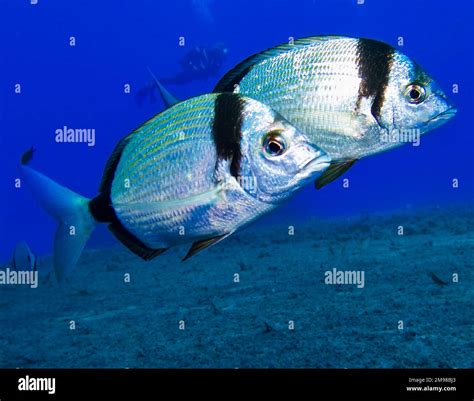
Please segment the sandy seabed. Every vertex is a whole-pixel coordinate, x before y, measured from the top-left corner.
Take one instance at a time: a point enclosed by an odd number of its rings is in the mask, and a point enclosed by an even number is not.
[[[120,246],[85,250],[78,266],[65,283],[59,285],[48,272],[51,268],[51,257],[40,258],[41,282],[36,290],[21,286],[0,286],[0,367],[89,367],[294,368],[305,367],[328,368],[474,368],[474,213],[472,208],[458,207],[344,218],[300,221],[294,225],[294,235],[288,235],[288,225],[253,226],[182,263],[186,248],[173,248],[151,262],[144,262]],[[334,269],[364,271],[365,286],[324,284],[325,272]],[[398,235],[398,226],[404,226],[404,235]],[[459,282],[453,282],[453,274],[457,274]],[[124,280],[128,272],[131,281]]]

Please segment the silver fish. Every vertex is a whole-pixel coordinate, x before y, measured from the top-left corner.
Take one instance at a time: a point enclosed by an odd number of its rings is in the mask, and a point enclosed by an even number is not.
[[[60,223],[56,234],[54,264],[59,279],[75,265],[87,240],[97,223],[107,223],[114,235],[127,247],[145,260],[152,259],[170,247],[184,243],[193,243],[185,259],[230,235],[279,205],[310,180],[316,179],[329,165],[330,158],[277,113],[262,103],[239,95],[226,93],[203,95],[177,104],[152,118],[119,142],[107,163],[98,196],[91,200],[83,197],[58,184],[24,164],[20,165],[21,173],[40,202]]]
[[[304,38],[289,44],[278,46],[248,58],[226,74],[215,87],[214,91],[240,93],[267,104],[308,136],[329,154],[333,160],[332,166],[317,180],[317,188],[327,184],[344,172],[358,159],[390,149],[407,141],[418,140],[420,135],[440,126],[454,116],[456,110],[435,82],[421,67],[399,51],[384,43],[375,40],[333,36]]]

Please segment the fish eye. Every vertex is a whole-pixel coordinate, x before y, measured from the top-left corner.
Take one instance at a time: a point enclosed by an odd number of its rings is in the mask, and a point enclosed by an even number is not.
[[[263,141],[263,149],[265,156],[270,157],[276,157],[282,155],[286,150],[286,144],[282,136],[280,131],[273,131],[268,133],[265,137]]]
[[[412,85],[408,85],[405,91],[405,96],[408,101],[413,104],[418,104],[422,102],[425,99],[426,93],[425,89],[421,86],[417,84],[410,84]]]

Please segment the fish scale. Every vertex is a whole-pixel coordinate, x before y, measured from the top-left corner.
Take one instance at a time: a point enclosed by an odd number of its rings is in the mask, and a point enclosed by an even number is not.
[[[307,137],[268,106],[242,95],[223,93],[203,95],[177,104],[147,121],[117,144],[106,164],[98,195],[90,200],[62,186],[28,166],[34,151],[29,149],[21,158],[20,173],[40,203],[59,223],[55,236],[54,266],[58,279],[62,280],[76,264],[89,237],[98,223],[106,223],[114,236],[130,250],[145,260],[150,260],[160,255],[170,247],[184,243],[192,244],[184,260],[222,240],[278,206],[304,185],[322,174],[330,166],[330,159],[324,151],[308,141]],[[71,236],[71,226],[76,234]]]
[[[451,118],[456,110],[435,83],[418,65],[393,47],[377,40],[336,36],[316,36],[296,40],[292,43],[277,46],[248,58],[229,71],[214,88],[215,92],[227,91],[243,94],[269,105],[308,136],[316,144],[326,150],[333,160],[333,165],[319,180],[318,188],[330,182],[342,174],[356,160],[403,144],[404,140],[387,140],[388,134],[397,136],[397,132],[409,130],[419,135],[434,129]],[[408,98],[410,84],[421,88],[427,95],[417,104]]]
[[[33,150],[27,151],[21,159],[20,173],[43,207],[60,222],[56,231],[54,265],[59,281],[75,266],[90,235],[98,223],[106,223],[117,239],[133,252],[145,260],[153,259],[170,247],[189,242],[191,246],[184,260],[222,240],[278,206],[304,185],[329,167],[330,159],[323,150],[310,143],[307,137],[270,108],[258,101],[236,94],[223,93],[203,95],[177,104],[147,121],[117,144],[106,164],[98,195],[92,199],[85,198],[60,185],[27,165],[32,159]],[[70,235],[71,227],[75,228],[75,236]]]
[[[19,168],[22,178],[47,212],[58,221],[54,244],[54,266],[58,279],[62,280],[76,264],[87,241],[97,224],[104,223],[127,248],[145,260],[151,260],[173,246],[186,242],[192,244],[184,260],[215,244],[277,207],[313,179],[318,189],[342,175],[357,159],[401,144],[400,139],[392,142],[382,138],[395,131],[409,129],[425,133],[443,124],[455,115],[456,110],[432,79],[414,62],[391,46],[374,40],[342,37],[310,37],[273,48],[245,60],[225,75],[212,93],[177,103],[167,92],[162,96],[171,107],[147,121],[117,144],[106,164],[98,195],[90,200],[60,185],[29,166],[33,155],[32,148],[23,154]],[[156,82],[163,95],[164,88]]]
[[[189,238],[206,238],[233,232],[239,226],[245,225],[275,206],[258,200],[244,191],[236,180],[229,177],[229,166],[224,165],[224,178],[219,176],[219,159],[214,136],[218,95],[210,94],[191,99],[177,104],[154,117],[137,129],[128,137],[115,170],[110,195],[113,209],[123,227],[150,248],[157,249],[184,242],[189,242]],[[274,112],[260,103],[249,99],[242,102],[245,106],[241,116],[221,116],[222,120],[240,118],[249,136],[262,130],[261,125],[269,124],[275,119]],[[262,174],[273,174],[272,168],[262,168]],[[261,152],[261,142],[257,141],[255,151]],[[246,135],[239,147],[248,146]],[[254,156],[244,155],[243,163]],[[262,115],[259,121],[253,121],[256,115]],[[229,125],[227,129],[236,129],[236,125]],[[231,132],[223,132],[218,134],[228,136]]]
[[[215,185],[212,181],[212,174],[215,167],[215,150],[212,140],[210,127],[215,96],[208,96],[181,103],[157,116],[142,127],[135,131],[130,142],[124,150],[113,181],[111,195],[112,203],[122,223],[134,233],[147,238],[147,244],[155,247],[161,246],[167,232],[178,229],[180,225],[185,225],[190,216],[197,222],[204,216],[206,208],[199,205],[178,207],[173,209],[160,207],[164,201],[189,197],[211,191]],[[158,224],[162,228],[159,239],[155,238]],[[130,179],[130,189],[124,185],[126,179]],[[206,154],[210,156],[203,159],[202,154]],[[158,205],[154,210],[152,205]]]
[[[291,121],[304,132],[311,133],[313,140],[331,154],[336,159],[342,157],[341,149],[355,134],[353,128],[358,126],[358,121],[354,117],[352,111],[355,107],[359,85],[361,81],[356,63],[357,39],[343,39],[334,44],[330,42],[317,42],[300,52],[297,48],[279,56],[273,57],[258,64],[252,69],[252,73],[244,77],[239,83],[239,93],[247,94],[263,102],[280,111],[284,117]],[[328,136],[327,131],[337,131],[338,135]],[[274,75],[273,71],[286,71],[281,75]],[[346,89],[342,92],[337,90],[341,86]],[[271,78],[260,81],[263,76]],[[304,80],[305,86],[300,82]],[[320,112],[326,112],[328,116]]]

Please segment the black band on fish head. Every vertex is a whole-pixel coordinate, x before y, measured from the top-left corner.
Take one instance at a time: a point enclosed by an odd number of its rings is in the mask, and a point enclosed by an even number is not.
[[[391,46],[382,42],[369,39],[359,39],[357,47],[357,63],[361,80],[359,90],[357,104],[357,109],[359,109],[361,100],[363,98],[373,97],[373,102],[371,108],[371,113],[379,123],[381,110],[384,102],[386,89],[388,84],[390,71],[392,66],[395,49]]]
[[[241,144],[243,113],[245,102],[238,94],[225,93],[218,95],[215,101],[215,110],[213,126],[213,137],[216,149],[218,160],[230,160],[230,172],[233,177],[238,178],[240,172],[241,158],[242,160]]]

